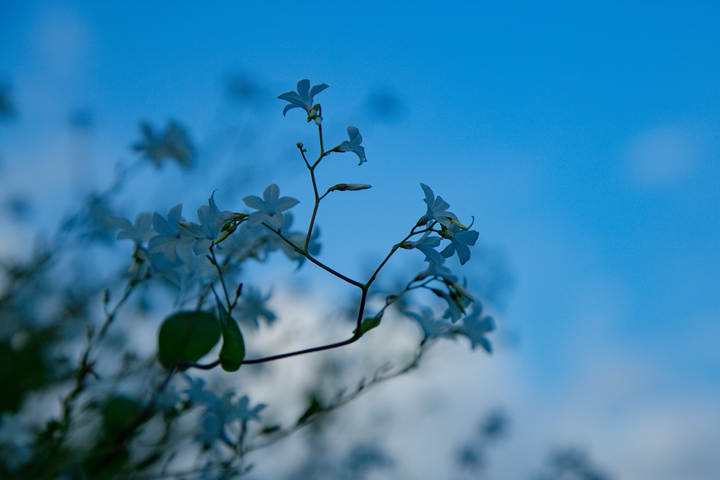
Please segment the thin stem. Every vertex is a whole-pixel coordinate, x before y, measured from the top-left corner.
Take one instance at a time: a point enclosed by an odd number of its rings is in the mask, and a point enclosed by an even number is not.
[[[305,151],[303,146],[301,145],[303,144],[298,144],[298,148],[305,163],[308,169],[312,168],[311,167],[305,155]]]
[[[324,157],[328,155],[334,151],[334,149],[333,149],[326,151],[324,150],[322,132],[322,127],[319,123],[318,126],[318,130],[320,145],[320,149],[321,151],[318,157],[311,167],[312,168],[314,169],[320,162]]]
[[[248,420],[241,420],[241,428],[238,437],[237,448],[240,458],[244,455],[245,447],[245,440],[247,433],[247,426]]]
[[[206,297],[211,291],[213,287],[214,283],[210,283],[203,287],[201,292],[199,293],[198,298],[195,309],[199,311],[204,303]],[[231,256],[226,256],[222,263],[220,267],[222,269],[226,268],[231,262]],[[233,309],[236,306],[239,299],[238,295],[231,304]],[[240,261],[244,260],[250,257],[252,255],[245,255],[240,257]]]
[[[417,231],[416,230],[419,225],[415,225],[411,230],[409,234],[400,242],[394,245],[386,256],[373,273],[368,281],[365,285],[366,288],[370,286],[373,283],[380,271],[389,260],[392,255],[399,249],[401,245],[408,240],[412,236],[430,231],[434,222],[428,228]]]
[[[385,305],[378,311],[377,315],[379,316],[383,314],[385,310],[401,298],[405,294],[410,291],[421,288],[426,288],[427,284],[434,279],[434,277],[425,280],[421,283],[416,285],[412,285],[415,281],[414,279],[409,282],[402,291],[397,294],[387,297],[386,298]]]
[[[400,244],[394,244],[390,251],[376,269],[373,273],[368,281],[364,286],[369,287],[373,283],[377,276],[380,271],[389,260],[392,255],[400,248]],[[407,240],[411,235],[407,235],[403,241],[403,242]]]
[[[359,282],[352,279],[342,274],[327,266],[310,255],[306,254],[306,258],[313,263],[337,277],[361,289],[365,286]]]
[[[258,364],[277,360],[310,353],[338,348],[354,343],[361,338],[360,330],[367,298],[367,288],[361,287],[362,291],[356,323],[356,328],[352,337],[342,341],[304,349],[274,355],[270,356],[247,360],[243,360],[242,364]],[[179,364],[177,368],[195,368],[208,370],[216,367],[220,362],[217,360],[208,364],[195,364],[189,363]]]
[[[109,327],[112,323],[120,309],[128,299],[138,283],[134,278],[127,285],[123,295],[113,308],[113,309],[106,313],[106,317],[97,335],[93,337],[89,336],[87,345],[82,355],[79,367],[76,375],[74,388],[63,400],[63,417],[68,424],[72,413],[72,404],[75,398],[83,391],[85,384],[85,380],[88,375],[93,373],[93,363],[90,358],[93,347],[103,339]]]
[[[318,165],[323,158],[331,154],[334,150],[329,150],[318,156],[318,157],[314,163],[310,166],[314,169]]]
[[[257,364],[305,354],[337,348],[354,343],[361,337],[357,335],[353,335],[353,336],[343,341],[305,349],[254,359],[245,360],[241,363],[245,364]]]
[[[168,372],[168,373],[156,390],[158,394],[159,393],[162,393],[165,389],[173,377],[177,372],[177,367],[172,367]]]
[[[220,363],[219,359],[214,361],[207,364],[189,363],[179,363],[175,366],[179,369],[196,368],[194,369],[209,370],[216,368]]]
[[[317,183],[315,175],[315,169],[325,155],[321,123],[317,123],[320,148],[320,153],[316,161],[311,166],[309,163],[304,153],[304,149],[300,143],[298,147],[310,173],[314,195],[314,203],[313,210],[309,224],[304,244],[304,250],[307,251],[308,249],[320,201],[325,195],[321,197],[318,192]]]
[[[363,287],[362,292],[358,313],[356,321],[356,326],[355,335],[359,335],[364,313],[364,311],[367,299],[368,287]]]
[[[309,168],[314,194],[314,205],[313,210],[304,244],[304,250],[307,252],[313,228],[315,221],[321,198],[319,196],[315,175],[314,171],[315,165]]]
[[[258,364],[277,360],[310,353],[338,348],[355,342],[361,337],[356,334],[351,337],[342,341],[309,348],[253,359],[243,360],[242,364]],[[216,367],[221,363],[217,360],[207,364],[183,363],[177,365],[178,368],[193,368],[205,370],[210,370]]]
[[[309,348],[253,359],[247,360],[243,360],[242,364],[258,364],[301,355],[342,347],[354,343],[363,336],[359,334],[367,298],[367,289],[363,288],[358,314],[356,322],[356,329],[354,335],[346,340]],[[193,368],[205,370],[209,370],[215,368],[221,363],[217,360],[207,364],[185,363],[178,364],[176,368]],[[386,305],[380,310],[382,312],[399,298],[407,292],[414,289],[426,287],[427,281],[422,284],[411,286],[412,280],[392,301],[386,302]]]
[[[338,348],[355,342],[361,338],[360,329],[367,299],[367,289],[363,287],[356,323],[357,327],[352,337],[342,341],[314,347],[289,352],[255,359],[243,360],[242,364],[257,364],[310,353]],[[178,368],[187,368],[210,369],[214,368],[219,364],[219,360],[206,364],[179,364]]]
[[[285,237],[279,230],[276,230],[263,222],[264,226],[274,233],[298,253],[306,258],[311,262],[335,276],[350,284],[362,289],[365,288],[363,284],[340,273],[316,259],[306,251],[297,246],[297,245]]]
[[[318,128],[318,130],[320,149],[320,158],[322,158],[325,154],[323,142],[322,126],[321,122],[317,124]]]
[[[210,244],[209,250],[211,255],[212,263],[215,267],[218,273],[218,275],[222,288],[224,294],[228,309],[228,314],[232,308],[233,304],[230,299],[230,298],[222,270],[220,266],[217,262],[216,256],[214,250],[214,244]]]
[[[346,340],[309,348],[253,359],[243,361],[242,364],[258,364],[310,353],[338,348],[354,343],[361,338],[360,329],[362,322],[367,299],[368,288],[363,288],[356,322],[356,329],[354,335]],[[388,302],[381,310],[382,312],[399,298],[407,292],[416,288],[423,288],[429,280],[418,285],[410,286],[414,281],[409,282],[403,290],[397,294],[393,300]],[[206,370],[215,368],[220,362],[217,360],[207,364],[200,364],[188,363],[178,364],[178,368],[194,368]]]
[[[112,310],[106,314],[106,318],[95,340],[97,342],[101,341],[104,337],[108,329],[116,317],[118,312],[121,307],[128,299],[130,295],[136,286],[139,282],[135,279],[133,279],[127,285],[123,295]]]

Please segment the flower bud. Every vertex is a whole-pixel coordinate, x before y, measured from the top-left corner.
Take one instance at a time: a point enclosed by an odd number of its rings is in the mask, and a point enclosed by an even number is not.
[[[333,186],[328,189],[328,191],[357,191],[361,190],[370,189],[372,185],[364,184],[353,184],[341,183]]]
[[[463,230],[468,230],[469,227],[466,226],[462,224],[462,223],[455,219],[450,219],[450,223],[455,225],[462,229]]]
[[[314,119],[315,123],[319,125],[322,119],[320,111],[321,108],[319,104],[315,104],[308,112],[307,118],[307,122],[309,122]]]
[[[226,230],[222,232],[216,240],[212,242],[214,246],[215,245],[219,244],[223,241],[235,231],[236,225],[233,224],[232,228]]]

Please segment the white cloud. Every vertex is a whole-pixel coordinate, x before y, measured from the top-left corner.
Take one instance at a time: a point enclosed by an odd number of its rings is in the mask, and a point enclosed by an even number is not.
[[[661,359],[634,349],[630,343],[611,340],[621,318],[613,320],[609,333],[588,332],[596,341],[583,342],[583,349],[573,353],[573,376],[563,385],[539,385],[523,358],[524,351],[502,351],[490,357],[478,352],[469,352],[465,342],[446,342],[433,350],[417,373],[393,381],[372,391],[343,410],[336,425],[328,430],[334,443],[350,444],[353,438],[379,438],[397,460],[397,469],[386,478],[446,478],[453,467],[453,450],[473,432],[478,421],[492,408],[500,406],[510,415],[510,435],[488,449],[489,478],[527,478],[542,467],[548,455],[554,448],[576,446],[587,450],[594,463],[617,478],[649,478],[667,480],[679,478],[713,479],[720,465],[714,450],[720,443],[720,418],[717,414],[717,400],[706,392],[678,388],[669,391]],[[378,345],[360,345],[342,353],[351,356],[375,350],[375,356],[396,355],[402,350],[395,342],[398,337],[406,341],[412,332],[388,324],[367,340]],[[622,295],[615,295],[613,288],[605,288],[609,316],[626,317]],[[305,368],[279,377],[285,380],[318,373],[304,361]],[[304,310],[296,300],[285,296],[283,304],[291,306],[295,316]],[[596,302],[580,302],[597,315],[602,315]],[[289,362],[282,367],[295,367],[301,363]],[[265,391],[272,400],[275,387]],[[323,306],[316,305],[309,310],[323,311]],[[612,297],[620,305],[612,305]]]
[[[698,167],[700,151],[697,135],[685,128],[672,126],[661,126],[645,132],[630,141],[626,154],[627,169],[630,176],[633,181],[643,187],[660,187],[670,185],[683,180],[693,174]]]

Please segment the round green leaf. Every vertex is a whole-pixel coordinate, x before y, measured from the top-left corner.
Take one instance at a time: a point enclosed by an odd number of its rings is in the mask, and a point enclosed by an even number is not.
[[[227,321],[222,323],[222,328],[223,344],[219,356],[221,367],[226,371],[235,371],[239,369],[245,356],[245,348],[243,336],[235,320],[231,316],[226,316]]]
[[[197,311],[177,312],[166,318],[160,328],[158,335],[158,355],[160,363],[167,369],[171,369],[179,363],[194,363],[209,352],[219,341],[221,330],[217,320],[212,313]]]

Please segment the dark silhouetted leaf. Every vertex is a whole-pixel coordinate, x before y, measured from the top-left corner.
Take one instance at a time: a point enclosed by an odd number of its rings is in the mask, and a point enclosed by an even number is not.
[[[158,333],[158,354],[160,363],[169,370],[180,363],[194,363],[209,352],[219,341],[221,329],[216,318],[212,313],[199,311],[188,311],[173,314],[164,321]]]
[[[245,348],[243,336],[236,321],[228,313],[217,294],[213,291],[215,295],[216,303],[222,331],[223,343],[219,356],[220,363],[223,370],[233,372],[239,369],[245,356]]]
[[[234,371],[238,370],[245,356],[245,348],[243,336],[236,322],[233,318],[228,316],[226,320],[222,325],[222,330],[223,344],[219,356],[221,367],[227,371]]]

